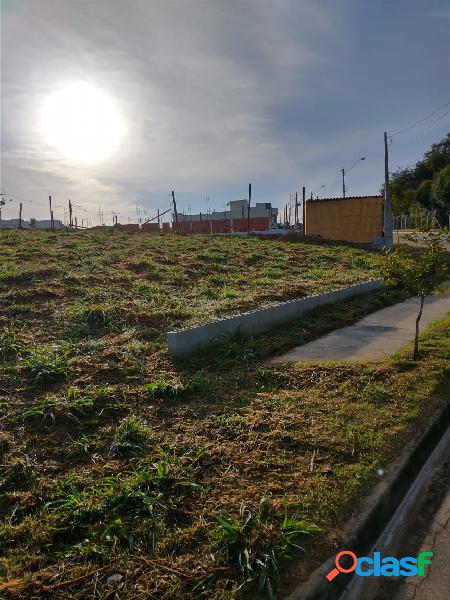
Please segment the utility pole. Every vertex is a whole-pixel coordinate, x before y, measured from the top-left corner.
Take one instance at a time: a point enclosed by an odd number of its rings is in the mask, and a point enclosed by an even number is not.
[[[53,229],[53,221],[52,202],[52,198],[50,194],[49,196],[49,201],[50,219],[50,227],[52,231]]]
[[[305,202],[306,198],[306,190],[305,186],[303,186],[302,191],[302,199],[303,219],[303,235],[306,235],[306,206]]]
[[[296,191],[295,196],[295,224],[297,230],[299,227],[299,223],[298,204],[298,194]]]
[[[392,217],[392,213],[389,195],[389,176],[388,153],[388,149],[387,132],[384,132],[384,147],[385,169],[384,201],[384,208],[383,229],[385,241],[385,245],[387,248],[391,248],[393,244]]]
[[[160,211],[158,207],[157,214],[157,218],[158,226],[158,230],[160,227]]]
[[[5,205],[5,200],[4,198],[5,194],[1,193],[0,194],[0,226],[1,224],[2,217],[1,213],[2,209],[1,207],[4,205]]]
[[[247,232],[249,235],[250,231],[250,214],[251,194],[251,183],[249,183],[248,199],[247,218]]]
[[[175,217],[176,227],[177,233],[179,233],[179,230],[178,215],[176,203],[174,191],[171,192],[172,197],[174,213]]]
[[[19,206],[19,229],[22,229],[22,203],[20,203]]]
[[[70,198],[69,200],[69,226],[71,230],[72,228],[72,206]]]
[[[342,175],[342,192],[343,196],[341,197],[345,198],[346,191],[345,184],[345,169],[343,168],[341,169]]]

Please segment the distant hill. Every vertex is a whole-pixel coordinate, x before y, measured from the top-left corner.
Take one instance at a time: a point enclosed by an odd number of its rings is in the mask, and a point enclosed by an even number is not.
[[[394,215],[407,214],[413,216],[419,215],[426,211],[435,211],[436,217],[441,225],[448,225],[448,215],[450,211],[450,133],[438,143],[433,144],[431,148],[414,167],[399,169],[391,176],[390,193]]]
[[[19,221],[19,219],[0,220],[0,228],[4,229],[13,228],[18,228],[20,224],[23,229],[28,229],[34,227],[38,229],[51,229],[51,220],[36,220],[36,219],[28,221],[25,220]],[[54,220],[54,228],[59,229],[63,228],[63,223],[59,220]]]

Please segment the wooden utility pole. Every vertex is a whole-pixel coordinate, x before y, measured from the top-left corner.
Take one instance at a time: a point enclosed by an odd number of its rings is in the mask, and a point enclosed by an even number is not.
[[[385,247],[391,248],[393,244],[392,217],[392,213],[389,195],[389,175],[388,152],[387,132],[384,132],[384,142],[385,174],[384,197],[383,231],[385,240]]]
[[[22,229],[22,203],[20,203],[19,206],[19,229]]]
[[[69,201],[69,227],[72,228],[72,206],[70,198]]]
[[[250,215],[251,195],[251,183],[249,183],[248,199],[247,218],[247,232],[249,235],[250,231]]]
[[[298,202],[298,194],[296,191],[295,196],[295,224],[297,230],[299,226],[299,221]]]
[[[177,209],[174,191],[172,191],[171,194],[172,195],[173,207],[175,218],[177,234],[179,231],[178,214]]]
[[[303,220],[303,234],[306,235],[306,190],[305,186],[303,186],[302,191],[302,200]]]
[[[158,228],[160,228],[160,211],[158,208],[157,212],[157,216]]]
[[[346,191],[345,184],[345,169],[343,168],[341,169],[342,175],[342,188],[343,198],[345,198]]]
[[[50,227],[52,231],[53,229],[53,221],[52,202],[52,198],[50,194],[49,196],[49,201],[50,219]]]

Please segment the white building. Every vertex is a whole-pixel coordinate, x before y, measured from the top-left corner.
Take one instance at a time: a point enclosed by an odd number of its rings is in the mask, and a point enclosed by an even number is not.
[[[219,211],[214,211],[210,213],[204,213],[190,214],[178,213],[178,222],[190,222],[212,220],[230,220],[235,221],[248,218],[248,199],[242,199],[228,202],[229,210]],[[278,209],[272,207],[271,203],[257,203],[250,206],[250,219],[263,218],[270,219],[270,229],[277,227]]]

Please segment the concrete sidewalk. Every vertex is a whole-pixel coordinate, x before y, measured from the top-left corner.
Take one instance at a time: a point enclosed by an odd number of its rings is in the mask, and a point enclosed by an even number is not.
[[[284,354],[271,359],[271,364],[278,364],[292,362],[316,362],[339,361],[361,362],[369,360],[382,360],[398,351],[401,347],[414,339],[415,324],[420,302],[419,298],[411,298],[406,301],[375,312],[353,325],[342,328],[305,345],[299,346]],[[422,330],[433,321],[443,318],[450,310],[450,290],[447,282],[447,289],[445,294],[434,296],[426,296],[423,313],[420,324]]]

